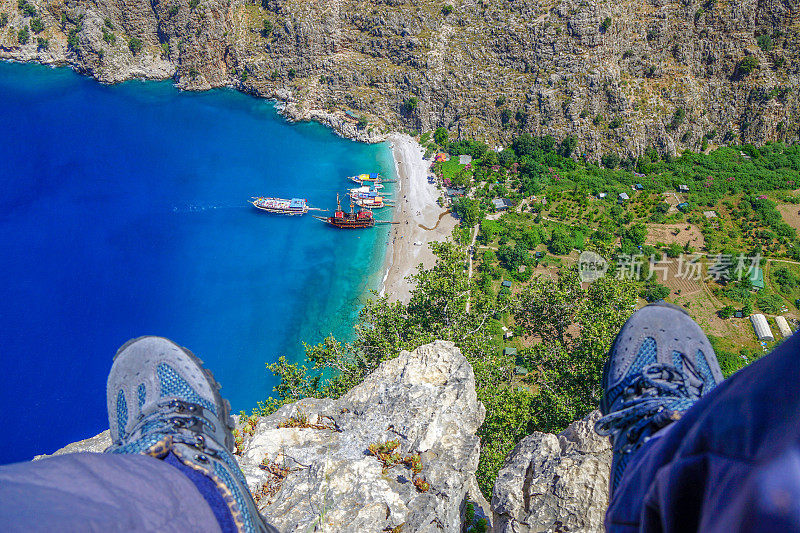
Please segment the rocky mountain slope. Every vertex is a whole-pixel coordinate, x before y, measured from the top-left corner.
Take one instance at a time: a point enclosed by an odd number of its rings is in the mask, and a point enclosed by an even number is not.
[[[595,155],[612,149],[622,155],[639,154],[650,145],[662,151],[699,147],[705,137],[711,144],[743,141],[759,144],[772,139],[798,139],[800,10],[797,0],[653,0],[639,1],[549,0],[325,0],[0,0],[0,58],[69,65],[106,83],[137,77],[174,80],[181,89],[205,89],[226,85],[285,102],[288,117],[321,120],[347,136],[374,142],[391,130],[449,128],[452,134],[504,143],[516,132],[550,133],[558,138],[577,134],[578,149]]]
[[[476,399],[474,374],[469,363],[452,343],[437,341],[384,363],[363,382],[338,400],[307,399],[288,405],[267,417],[241,417],[237,429],[237,457],[262,513],[282,531],[407,531],[463,531],[483,520],[497,532],[527,532],[552,530],[601,531],[606,502],[611,446],[593,432],[592,426],[599,414],[595,412],[558,435],[535,433],[524,439],[508,457],[496,483],[491,507],[479,492],[475,478],[480,444],[476,432],[484,418],[484,408]],[[54,453],[101,452],[111,443],[107,432],[70,445]]]

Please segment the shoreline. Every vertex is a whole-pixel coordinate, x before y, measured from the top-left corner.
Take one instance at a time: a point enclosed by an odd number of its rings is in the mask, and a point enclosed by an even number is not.
[[[141,72],[118,79],[104,80],[91,73],[82,71],[68,61],[54,57],[47,59],[14,57],[9,54],[0,54],[0,60],[9,62],[37,64],[51,68],[68,68],[79,75],[91,78],[101,84],[114,84],[124,81],[134,80],[162,82],[172,79],[172,85],[179,91],[204,91],[212,89],[226,88],[261,99],[272,101],[279,115],[289,123],[308,121],[317,123],[328,128],[340,137],[356,142],[369,144],[389,142],[394,162],[397,185],[394,191],[396,206],[391,219],[396,223],[389,232],[385,256],[380,270],[379,295],[389,294],[390,301],[408,302],[412,286],[405,278],[415,272],[419,263],[430,269],[435,263],[435,257],[427,246],[431,241],[442,241],[449,237],[457,222],[453,217],[443,216],[447,210],[439,207],[435,200],[442,194],[426,180],[431,163],[423,158],[424,150],[411,136],[395,132],[382,133],[360,130],[348,119],[343,111],[331,112],[314,109],[301,109],[294,100],[291,94],[285,91],[267,92],[254,87],[248,87],[237,80],[229,79],[228,83],[201,89],[194,88],[188,89],[163,72]]]
[[[290,90],[282,88],[267,90],[243,82],[234,78],[228,78],[226,82],[205,87],[190,87],[175,78],[175,72],[154,67],[134,72],[129,72],[118,78],[105,78],[94,72],[84,70],[64,57],[57,57],[53,54],[45,58],[39,57],[16,57],[0,49],[0,61],[12,63],[41,65],[53,69],[66,68],[78,75],[92,79],[102,85],[114,85],[131,81],[152,82],[170,82],[179,92],[204,92],[222,89],[229,89],[256,98],[272,102],[278,114],[289,123],[316,122],[330,129],[337,135],[342,138],[367,144],[377,144],[388,141],[396,133],[358,128],[355,120],[349,117],[343,109],[333,111],[299,106]]]
[[[416,272],[419,264],[430,269],[435,263],[435,257],[427,245],[434,241],[443,241],[449,237],[457,222],[453,216],[442,216],[448,211],[435,203],[441,194],[436,187],[427,180],[430,162],[423,158],[424,150],[411,136],[392,132],[387,138],[394,158],[397,183],[394,193],[396,205],[393,217],[394,224],[388,235],[388,243],[382,271],[383,276],[379,292],[381,296],[388,295],[390,301],[409,302],[413,285],[405,278]]]

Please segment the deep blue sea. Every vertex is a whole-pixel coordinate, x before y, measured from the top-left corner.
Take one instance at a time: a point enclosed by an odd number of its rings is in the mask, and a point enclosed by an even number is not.
[[[246,202],[252,195],[307,198],[313,206],[334,208],[336,192],[346,189],[345,176],[366,172],[395,173],[388,145],[366,145],[344,140],[315,123],[289,124],[275,112],[274,104],[226,89],[197,93],[178,92],[169,82],[130,82],[106,87],[69,70],[0,62],[0,433],[0,464],[27,459],[106,429],[105,380],[116,349],[129,338],[147,334],[164,335],[195,351],[215,373],[235,411],[251,408],[270,394],[275,381],[264,366],[282,355],[297,361],[303,354],[302,340],[314,344],[330,332],[347,338],[362,300],[379,281],[389,226],[351,233],[330,228],[311,217],[281,217],[258,212]]]

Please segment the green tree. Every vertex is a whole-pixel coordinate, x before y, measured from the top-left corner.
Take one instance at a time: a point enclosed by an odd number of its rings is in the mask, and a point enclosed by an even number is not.
[[[577,144],[577,138],[573,135],[568,135],[561,143],[559,149],[559,154],[567,158],[571,156]]]
[[[664,299],[670,294],[670,290],[665,286],[654,281],[649,281],[644,286],[643,290],[638,294],[644,299],[649,302],[653,302]]]
[[[28,43],[30,37],[30,33],[27,25],[21,28],[17,34],[18,43],[23,45]]]
[[[550,240],[548,242],[548,250],[555,255],[566,255],[572,250],[574,241],[569,231],[564,226],[556,226],[552,231]]]
[[[628,239],[636,246],[640,246],[644,244],[648,233],[647,226],[643,223],[637,223],[626,229],[624,233],[624,237]]]
[[[759,64],[758,60],[753,56],[748,56],[740,60],[737,64],[735,72],[738,76],[743,77],[748,76],[758,68]]]
[[[760,48],[765,52],[769,52],[774,48],[774,44],[772,39],[769,34],[764,34],[766,35],[761,35],[756,38],[757,43]]]
[[[128,45],[131,52],[134,56],[140,52],[143,48],[143,44],[142,40],[136,37],[130,37]]]
[[[497,257],[506,269],[512,272],[516,272],[519,268],[521,266],[526,264],[529,257],[528,249],[520,243],[517,243],[512,247],[506,245],[500,246],[497,252]]]
[[[25,0],[18,0],[18,8],[22,11],[25,16],[30,17],[37,17],[37,11],[35,7],[30,3]]]
[[[440,127],[435,130],[434,135],[434,140],[436,144],[442,147],[446,146],[448,140],[449,134],[447,129],[443,127]]]
[[[735,311],[734,307],[729,305],[728,305],[720,309],[718,313],[719,317],[723,319],[728,319],[732,317]]]
[[[8,14],[4,12],[0,12],[0,28],[5,27],[8,23],[9,17],[8,19]]]
[[[480,207],[480,202],[476,199],[465,197],[460,197],[453,202],[452,209],[453,213],[461,220],[461,224],[466,227],[472,227],[479,223],[484,216]]]
[[[419,105],[419,101],[417,97],[410,97],[404,102],[403,106],[406,111],[412,113],[418,109]]]
[[[611,27],[612,21],[611,17],[606,17],[601,24],[600,28],[603,33],[604,33]]]
[[[677,258],[683,251],[683,247],[679,244],[673,241],[667,248],[666,254],[670,258]]]
[[[612,152],[604,154],[601,158],[601,161],[604,167],[611,169],[615,169],[619,165],[620,161],[620,157],[615,153]]]
[[[68,43],[68,47],[75,51],[80,50],[80,43],[78,35],[78,28],[72,28],[68,33],[68,37],[67,41]]]
[[[30,28],[33,32],[37,34],[42,32],[45,28],[44,24],[41,18],[37,17],[32,19],[30,23]]]
[[[530,407],[531,424],[541,431],[557,432],[576,419],[595,409],[601,393],[601,374],[607,351],[620,328],[633,311],[637,296],[636,284],[631,281],[602,277],[583,289],[576,268],[561,270],[556,281],[535,277],[521,295],[514,313],[515,321],[529,334],[541,338],[541,342],[522,353],[530,362],[530,367],[541,369],[536,382],[540,384],[539,394],[532,399]]]
[[[453,9],[453,6],[451,5],[444,5],[442,9],[442,12],[445,17],[452,13]]]
[[[774,283],[778,285],[780,292],[787,294],[791,294],[800,284],[800,277],[792,271],[785,267],[780,267],[771,272],[771,278]]]
[[[268,37],[272,32],[273,30],[273,26],[272,22],[268,19],[264,19],[262,23],[262,28],[261,32],[264,37]]]

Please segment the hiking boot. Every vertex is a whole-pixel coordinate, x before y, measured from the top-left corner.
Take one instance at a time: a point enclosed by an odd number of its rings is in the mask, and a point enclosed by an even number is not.
[[[187,467],[210,478],[226,503],[238,530],[248,532],[274,531],[263,522],[250,493],[245,479],[232,454],[234,439],[231,431],[235,425],[230,415],[230,404],[219,395],[220,387],[209,370],[203,368],[202,361],[189,351],[164,338],[148,336],[127,341],[117,352],[107,382],[107,403],[112,444],[105,453],[128,454],[146,454],[163,460],[172,452],[183,471]]]
[[[715,354],[705,334],[682,308],[660,301],[640,309],[627,320],[615,340],[604,368],[602,382],[604,393],[599,406],[604,416],[595,425],[596,432],[611,439],[613,454],[611,476],[611,495],[615,491],[632,456],[655,433],[675,421],[700,398],[717,386],[723,379]]]

